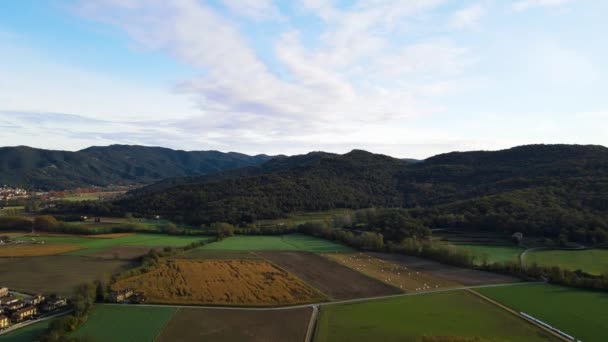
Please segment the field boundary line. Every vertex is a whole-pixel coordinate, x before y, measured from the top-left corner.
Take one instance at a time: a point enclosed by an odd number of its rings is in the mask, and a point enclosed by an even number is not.
[[[427,291],[403,293],[399,294],[371,297],[359,298],[336,301],[311,303],[291,305],[262,307],[250,306],[246,306],[196,305],[161,304],[135,304],[129,305],[114,303],[100,303],[96,305],[121,306],[163,307],[176,308],[209,309],[218,310],[236,310],[259,311],[275,311],[297,309],[311,307],[315,305],[321,307],[321,306],[345,304],[397,298],[404,297],[446,292],[459,291],[470,289],[498,287],[536,284],[540,284],[543,282],[518,282],[514,283],[494,284],[449,288]]]
[[[182,310],[181,308],[177,308],[169,318],[163,325],[162,327],[156,335],[153,340],[153,342],[158,340],[158,339],[163,332],[166,328],[170,322],[177,314],[180,310]]]
[[[537,327],[555,337],[562,341],[571,342],[573,341],[539,324],[538,323],[523,316],[518,312],[503,304],[497,301],[478,292],[471,289],[466,289],[466,291],[482,299],[487,302],[492,304],[514,315],[520,319],[525,321],[532,325]]]
[[[313,338],[314,330],[318,318],[319,312],[319,306],[317,305],[312,305],[312,311],[308,326],[306,335],[304,341],[305,342],[311,342]]]

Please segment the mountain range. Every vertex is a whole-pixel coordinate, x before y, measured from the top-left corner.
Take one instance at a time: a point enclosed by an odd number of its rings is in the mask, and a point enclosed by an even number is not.
[[[216,151],[194,151],[190,152],[158,147],[153,147],[122,145],[113,145],[105,147],[91,147],[75,152],[38,149],[24,146],[0,148],[0,184],[37,190],[61,190],[80,187],[97,186],[146,184],[172,177],[212,174],[223,170],[255,165],[268,161],[272,157],[264,155],[251,156],[239,153],[224,153]]]

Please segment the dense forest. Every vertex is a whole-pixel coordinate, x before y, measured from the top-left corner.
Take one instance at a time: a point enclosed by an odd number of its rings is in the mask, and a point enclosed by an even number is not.
[[[197,177],[164,182],[111,203],[66,204],[58,210],[94,212],[100,214],[123,214],[127,212],[142,215],[160,215],[181,222],[197,225],[221,221],[243,225],[262,219],[278,218],[292,212],[315,211],[339,208],[403,208],[411,219],[429,228],[447,227],[494,230],[544,236],[559,241],[603,242],[608,240],[608,149],[600,146],[552,145],[531,145],[493,152],[469,152],[444,154],[415,163],[358,150],[342,155],[315,153],[302,156],[276,158],[259,166],[220,173],[213,176]]]
[[[114,145],[105,147],[92,147],[76,152],[45,150],[22,146],[0,148],[0,184],[36,190],[62,190],[80,187],[141,184],[152,183],[166,178],[184,176],[211,174],[223,170],[260,164],[272,158],[265,155],[252,156],[236,153],[224,153],[216,151],[197,151],[189,152],[157,147]]]

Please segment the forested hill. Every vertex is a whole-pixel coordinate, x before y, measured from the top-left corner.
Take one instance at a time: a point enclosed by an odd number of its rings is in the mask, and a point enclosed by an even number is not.
[[[356,150],[344,155],[320,154],[279,158],[247,171],[240,170],[231,175],[221,174],[185,184],[134,195],[113,204],[113,210],[134,212],[142,214],[159,214],[192,223],[207,223],[216,221],[251,222],[257,219],[275,218],[290,212],[322,210],[337,208],[396,207],[409,208],[410,214],[431,227],[454,227],[510,230],[514,229],[556,237],[563,233],[574,239],[602,239],[608,228],[608,148],[599,146],[547,145],[531,145],[493,152],[469,152],[444,154],[416,163]]]
[[[113,145],[105,147],[91,147],[77,152],[59,151],[30,148],[25,146],[0,148],[0,184],[43,190],[60,190],[79,187],[138,184],[145,184],[171,177],[211,174],[223,170],[260,164],[272,158],[266,155],[250,156],[238,153],[224,153],[216,151],[195,151],[191,152],[174,150],[166,148],[123,145]]]

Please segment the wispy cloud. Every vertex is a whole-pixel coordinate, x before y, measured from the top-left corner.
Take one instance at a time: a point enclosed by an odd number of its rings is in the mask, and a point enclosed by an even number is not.
[[[519,11],[527,10],[528,9],[538,7],[553,7],[563,5],[572,1],[573,0],[521,0],[515,2],[512,6],[514,10]]]
[[[463,8],[455,12],[452,16],[450,23],[452,27],[459,29],[469,28],[473,28],[477,27],[480,20],[486,13],[486,9],[482,3],[476,3],[469,6]]]

